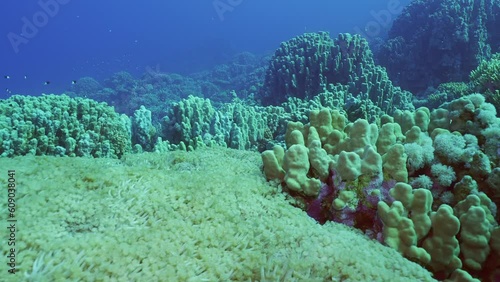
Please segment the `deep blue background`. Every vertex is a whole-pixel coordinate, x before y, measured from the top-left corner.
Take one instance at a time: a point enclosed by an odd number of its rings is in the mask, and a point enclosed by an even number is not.
[[[227,60],[232,54],[245,51],[261,54],[273,52],[281,42],[303,33],[322,30],[327,31],[334,37],[340,32],[355,32],[356,27],[363,29],[371,21],[375,20],[373,13],[385,9],[392,0],[329,1],[325,0],[310,1],[286,0],[243,0],[220,17],[214,6],[214,1],[179,0],[175,1],[161,0],[64,0],[69,2],[59,6],[59,10],[35,35],[28,43],[19,45],[19,53],[15,53],[7,35],[11,32],[20,35],[24,16],[32,23],[34,15],[44,10],[38,1],[3,0],[0,15],[0,97],[4,98],[13,94],[38,95],[42,93],[59,93],[69,88],[71,81],[84,76],[90,76],[101,80],[118,71],[125,70],[137,75],[143,74],[148,66],[166,72],[190,73]],[[401,5],[406,5],[411,0],[399,0]],[[220,0],[219,3],[228,3],[232,0]],[[51,81],[50,85],[42,85],[46,80]],[[4,79],[3,75],[9,75],[11,79]],[[41,0],[41,2],[49,2],[57,0]],[[13,92],[8,95],[6,88]]]

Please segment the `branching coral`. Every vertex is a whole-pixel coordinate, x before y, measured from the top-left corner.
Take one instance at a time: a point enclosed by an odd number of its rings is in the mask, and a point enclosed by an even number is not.
[[[500,109],[500,53],[495,53],[490,60],[483,60],[477,68],[470,73],[470,79],[473,84],[477,89],[475,90],[485,94],[490,102],[494,104],[497,110]]]

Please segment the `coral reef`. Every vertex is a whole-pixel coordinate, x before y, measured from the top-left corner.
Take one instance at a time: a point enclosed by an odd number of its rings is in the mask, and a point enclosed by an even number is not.
[[[376,62],[386,67],[389,75],[395,84],[416,94],[423,91],[431,86],[435,87],[441,83],[466,80],[469,73],[484,59],[490,58],[492,52],[498,52],[500,45],[500,36],[496,31],[499,24],[500,1],[480,0],[476,1],[436,0],[427,1],[417,0],[410,3],[393,23],[388,35],[388,39],[375,54]]]
[[[27,232],[17,233],[16,254],[21,262],[17,267],[27,281],[97,280],[152,281],[164,277],[185,281],[394,281],[396,277],[403,281],[500,281],[500,119],[498,115],[500,102],[500,0],[414,0],[393,23],[386,41],[372,49],[362,36],[343,33],[332,39],[328,32],[306,33],[281,43],[272,57],[241,53],[209,70],[186,74],[165,73],[149,67],[139,79],[122,70],[101,82],[86,76],[78,80],[67,95],[16,96],[0,101],[0,166],[17,168],[20,190],[12,189],[12,180],[0,179],[9,188],[9,200],[0,204],[5,210],[15,195],[18,207],[30,206],[16,217]],[[12,251],[4,243],[0,248],[4,254]]]
[[[494,243],[491,234],[500,232],[500,218],[496,210],[500,203],[499,177],[500,157],[500,120],[493,105],[486,102],[484,96],[476,93],[456,99],[437,109],[420,108],[413,112],[396,110],[393,116],[383,115],[377,124],[361,119],[351,122],[338,111],[325,108],[310,112],[309,123],[289,122],[286,134],[286,149],[279,146],[261,153],[266,179],[279,181],[285,191],[294,197],[296,206],[300,207],[319,222],[335,221],[360,229],[367,235],[382,242],[433,271],[438,280],[468,274],[485,280],[496,275],[500,253],[489,245]]]
[[[93,100],[80,98],[71,98],[65,95],[47,95],[35,97],[15,95],[8,99],[0,101],[0,155],[6,157],[25,155],[46,155],[118,158],[131,150],[131,143],[130,120],[127,116],[118,114],[110,107],[104,103],[99,103]]]
[[[495,53],[490,60],[484,60],[480,63],[478,67],[470,73],[470,78],[471,82],[475,88],[474,90],[485,94],[488,101],[492,103],[496,108],[498,113],[500,109],[500,53]]]
[[[136,146],[140,146],[139,152],[143,150],[147,151],[151,151],[156,140],[157,136],[157,129],[153,126],[152,120],[151,111],[147,110],[143,105],[139,109],[134,112],[134,115],[131,120],[132,139],[131,141],[135,148],[139,148]]]
[[[481,93],[486,97],[486,101],[494,105],[498,113],[500,106],[500,53],[495,53],[490,60],[484,60],[473,70],[469,73],[469,81],[465,82],[448,82],[440,84],[436,89],[430,87],[420,96],[424,99],[414,101],[416,104],[420,104],[428,107],[432,109],[438,108],[439,106],[458,98],[474,93]]]
[[[282,43],[272,58],[266,74],[264,85],[259,97],[264,105],[276,105],[285,101],[290,97],[308,100],[320,93],[327,92],[330,96],[328,100],[338,99],[344,110],[351,112],[361,112],[357,116],[371,119],[376,115],[387,113],[392,114],[396,108],[412,110],[413,106],[411,102],[412,94],[397,87],[393,86],[384,68],[375,64],[366,40],[357,35],[341,34],[335,39],[331,39],[327,31],[317,33],[307,33]]]
[[[209,98],[214,105],[218,106],[228,102],[235,98],[239,98],[251,102],[264,81],[265,69],[269,59],[265,56],[257,56],[246,52],[237,54],[226,63],[215,66],[210,70],[181,75],[181,74],[162,72],[159,66],[155,68],[148,67],[143,75],[139,78],[134,78],[130,73],[123,71],[115,73],[101,83],[90,77],[81,77],[67,93],[71,96],[90,98],[114,106],[117,112],[126,114],[130,116],[142,105],[152,112],[153,123],[159,122],[168,112],[171,104],[192,96]]]
[[[430,273],[416,264],[405,259],[395,251],[376,243],[340,224],[330,223],[319,226],[300,210],[292,207],[276,186],[266,184],[261,174],[258,153],[218,148],[188,152],[151,153],[128,155],[120,160],[77,158],[34,157],[0,158],[0,167],[16,168],[18,177],[18,203],[20,208],[17,220],[22,224],[23,232],[19,228],[16,247],[19,262],[16,275],[4,274],[1,281],[155,281],[160,280],[191,281],[393,281],[395,276],[407,281],[434,281]],[[6,243],[0,245],[0,250],[4,255],[10,247]],[[1,201],[0,207],[7,211],[7,201]],[[8,183],[4,176],[1,181],[4,188]]]
[[[68,93],[70,96],[90,98],[101,102],[105,102],[114,107],[117,112],[126,114],[130,116],[134,114],[134,111],[143,106],[152,111],[152,116],[153,120],[158,121],[166,114],[168,107],[167,105],[182,98],[186,98],[190,95],[201,95],[202,91],[208,94],[218,92],[216,91],[209,91],[209,87],[202,88],[195,80],[178,74],[157,72],[149,69],[140,79],[134,78],[130,73],[123,71],[115,73],[101,84],[92,78],[86,77],[79,79]]]
[[[236,93],[238,98],[245,100],[252,101],[254,97],[263,83],[267,65],[270,58],[268,56],[260,57],[248,52],[244,52],[235,55],[230,61],[225,64],[218,65],[207,71],[197,72],[189,76],[197,81],[206,82],[202,86],[203,97],[208,98],[216,105],[221,103],[228,102],[234,97],[231,92]],[[205,84],[213,85],[217,92],[206,91]]]
[[[209,100],[191,96],[189,98],[173,104],[167,115],[163,119],[161,125],[162,131],[160,137],[177,148],[192,150],[200,147],[211,146],[220,146],[238,149],[262,149],[266,134],[269,130],[268,125],[269,123],[263,108],[256,108],[247,106],[239,102],[229,103],[218,109],[214,108]],[[166,146],[159,140],[157,150],[163,150],[159,148]]]

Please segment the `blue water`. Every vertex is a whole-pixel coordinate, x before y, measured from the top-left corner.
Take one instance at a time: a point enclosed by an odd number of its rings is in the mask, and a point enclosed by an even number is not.
[[[44,93],[61,93],[68,89],[72,81],[84,76],[90,76],[100,80],[109,77],[112,73],[124,70],[136,75],[143,74],[148,67],[165,72],[191,73],[224,62],[234,54],[244,51],[260,54],[272,53],[280,43],[305,32],[329,31],[334,38],[340,32],[354,33],[378,22],[378,30],[372,30],[373,34],[382,36],[388,28],[384,21],[393,19],[396,15],[392,14],[389,19],[378,17],[380,11],[387,11],[391,6],[399,9],[408,4],[409,0],[317,1],[282,0],[278,1],[259,0],[175,1],[156,0],[140,1],[134,0],[112,1],[43,0],[39,1],[3,1],[2,15],[0,19],[0,99],[14,94],[37,95]],[[44,85],[47,80],[51,84]]]

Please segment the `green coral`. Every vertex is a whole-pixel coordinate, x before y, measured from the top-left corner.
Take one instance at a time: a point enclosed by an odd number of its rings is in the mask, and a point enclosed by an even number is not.
[[[130,134],[130,121],[128,117],[116,113],[113,108],[104,103],[99,103],[93,100],[80,98],[71,98],[65,95],[47,95],[35,97],[15,95],[8,99],[0,101],[0,156],[11,157],[21,155],[45,155],[119,158],[131,149]]]
[[[485,94],[490,103],[494,104],[497,109],[500,107],[500,53],[495,53],[490,60],[483,60],[477,68],[470,73],[470,79],[477,91]]]
[[[474,92],[474,88],[471,82],[446,82],[440,84],[436,89],[430,88],[431,89],[430,93],[427,93],[426,98],[424,104],[428,107],[432,109],[438,108],[439,106],[443,104],[470,94]]]
[[[439,85],[437,89],[438,91],[445,92],[452,95],[453,99],[458,98],[471,94],[471,89],[470,85],[464,82],[447,82]]]
[[[350,118],[365,118],[371,121],[378,115],[385,113],[391,113],[396,109],[405,109],[414,110],[411,93],[394,86],[387,74],[385,68],[375,64],[372,53],[366,40],[359,35],[341,34],[333,40],[326,31],[318,33],[307,33],[282,43],[279,49],[275,53],[270,63],[260,97],[264,105],[281,104],[291,98],[299,98],[307,101],[322,93],[326,98],[327,103],[321,103],[321,106],[327,106],[328,101],[337,101],[333,103],[350,113]]]
[[[277,147],[262,154],[264,172],[268,180],[275,179],[295,198],[298,206],[318,217],[350,224],[351,211],[355,211],[354,218],[365,214],[355,209],[360,206],[370,209],[375,209],[373,199],[385,193],[395,181],[400,181],[388,192],[393,199],[376,202],[378,215],[383,223],[382,231],[375,229],[387,245],[434,271],[437,277],[454,277],[468,271],[473,275],[483,279],[491,273],[489,264],[499,258],[492,246],[499,246],[493,234],[497,234],[499,219],[496,208],[500,205],[498,189],[500,181],[500,158],[498,154],[500,134],[500,121],[493,106],[487,102],[482,94],[476,93],[461,97],[432,110],[422,107],[414,111],[395,110],[393,117],[386,115],[380,118],[380,123],[370,123],[364,119],[351,122],[339,111],[323,108],[309,111],[309,123],[289,122],[284,139],[288,149]],[[310,188],[319,181],[326,189],[318,191]],[[428,186],[414,185],[424,178],[428,179]],[[307,201],[310,197],[322,201],[311,204]],[[362,224],[371,228],[372,223],[368,220]],[[385,183],[376,182],[383,177]]]
[[[496,28],[499,24],[500,1],[496,0],[459,1],[453,0],[413,0],[394,21],[388,33],[388,39],[378,49],[376,56],[378,63],[385,66],[390,77],[401,87],[415,93],[422,93],[430,86],[436,86],[443,82],[456,81],[464,81],[471,70],[477,66],[482,59],[491,57],[491,50],[498,50],[499,46],[498,33]]]
[[[193,96],[189,96],[188,98],[174,104],[162,121],[162,132],[161,137],[174,144],[179,144],[179,148],[185,148],[189,150],[207,146],[211,147],[215,145],[237,149],[256,149],[260,147],[264,141],[264,134],[269,129],[267,115],[262,107],[255,107],[247,106],[239,101],[226,104],[219,108],[215,108],[209,100]]]
[[[154,142],[157,136],[157,132],[156,128],[152,125],[152,113],[142,105],[139,109],[134,112],[134,115],[131,121],[132,123],[132,141],[134,145],[138,145],[141,147],[138,151],[146,150],[147,151],[151,151],[154,145]]]

